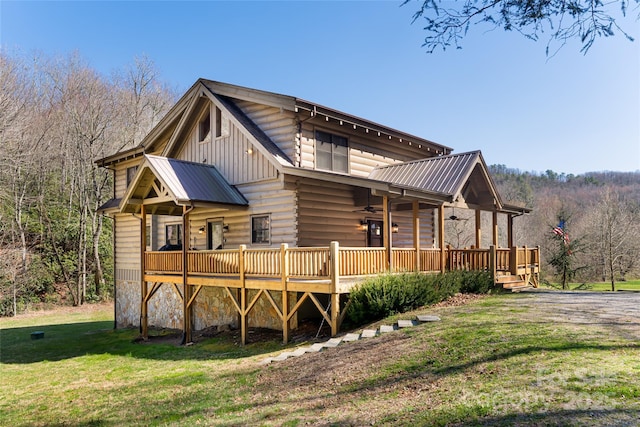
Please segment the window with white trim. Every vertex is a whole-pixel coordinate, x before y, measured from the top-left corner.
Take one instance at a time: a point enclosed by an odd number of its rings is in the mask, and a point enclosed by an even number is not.
[[[345,173],[348,173],[349,166],[348,157],[348,138],[323,131],[315,131],[316,147],[316,168],[319,169]]]

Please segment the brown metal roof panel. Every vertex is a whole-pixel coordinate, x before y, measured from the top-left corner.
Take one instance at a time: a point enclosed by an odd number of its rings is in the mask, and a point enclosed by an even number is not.
[[[244,196],[233,185],[229,184],[214,166],[156,156],[146,155],[147,159],[157,175],[169,189],[177,201],[196,201],[247,206],[248,202]]]
[[[394,184],[420,189],[426,191],[452,195],[459,190],[478,160],[479,151],[436,157],[377,168],[372,171],[369,178],[390,182]]]

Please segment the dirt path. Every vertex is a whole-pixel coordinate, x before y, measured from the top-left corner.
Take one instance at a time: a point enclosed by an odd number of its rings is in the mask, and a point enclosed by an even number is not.
[[[640,292],[611,292],[557,291],[536,289],[524,293],[523,298],[511,300],[509,304],[534,308],[529,311],[529,315],[545,322],[555,322],[596,325],[617,335],[633,340],[640,340]]]

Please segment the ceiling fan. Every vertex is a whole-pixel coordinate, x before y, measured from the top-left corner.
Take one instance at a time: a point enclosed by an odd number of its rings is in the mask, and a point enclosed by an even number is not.
[[[367,204],[364,208],[352,211],[355,212],[364,212],[372,214],[375,214],[379,212],[375,207],[371,206],[370,199],[370,191],[368,188],[367,193]]]
[[[452,208],[452,213],[449,217],[445,218],[446,220],[459,221],[465,221],[468,219],[466,218],[462,218],[455,215],[455,207]]]

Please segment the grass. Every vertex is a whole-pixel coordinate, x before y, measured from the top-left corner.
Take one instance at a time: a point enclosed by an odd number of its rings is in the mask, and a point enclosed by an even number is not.
[[[441,316],[444,320],[263,367],[259,361],[284,349],[278,342],[253,343],[241,348],[231,339],[212,338],[187,347],[166,343],[136,343],[137,330],[113,330],[111,307],[86,313],[54,313],[0,320],[0,425],[24,426],[57,425],[108,426],[135,425],[370,425],[591,425],[618,424],[640,418],[640,343],[625,335],[603,330],[601,326],[545,322],[533,310],[526,295],[504,295],[490,296],[464,306],[432,308],[424,311]],[[30,340],[31,331],[45,331],[44,340]]]
[[[574,290],[601,291],[611,291],[611,282],[588,282],[586,283],[569,283],[569,289]],[[616,281],[615,286],[616,291],[635,291],[640,292],[640,278],[635,280],[621,281]],[[561,284],[557,283],[552,283],[543,287],[557,289],[561,289]]]

